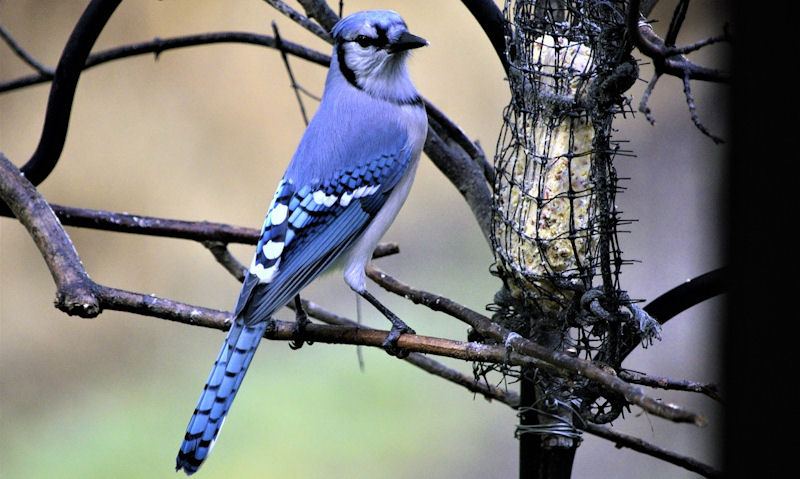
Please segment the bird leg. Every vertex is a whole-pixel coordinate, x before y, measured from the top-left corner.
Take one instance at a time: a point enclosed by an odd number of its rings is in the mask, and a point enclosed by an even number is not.
[[[292,335],[293,339],[289,345],[292,350],[296,350],[302,347],[304,343],[303,337],[304,335],[305,327],[310,321],[307,314],[302,305],[299,294],[294,297],[296,319]],[[310,345],[314,343],[311,340],[306,342]]]
[[[414,330],[408,326],[397,316],[381,303],[372,295],[365,290],[358,293],[366,299],[388,319],[392,323],[392,327],[386,338],[381,344],[388,354],[402,358],[407,356],[408,352],[398,348],[397,343],[402,334],[416,334]]]

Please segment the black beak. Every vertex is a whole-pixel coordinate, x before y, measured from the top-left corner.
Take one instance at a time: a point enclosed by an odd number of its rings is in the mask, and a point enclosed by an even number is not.
[[[424,38],[419,37],[407,32],[403,32],[400,37],[388,46],[388,51],[391,53],[395,53],[426,46],[429,44]]]

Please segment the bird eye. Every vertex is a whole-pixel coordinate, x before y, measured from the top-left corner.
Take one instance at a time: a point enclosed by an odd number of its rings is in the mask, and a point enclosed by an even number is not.
[[[365,48],[369,46],[374,45],[375,41],[375,40],[371,38],[364,35],[358,35],[355,39],[355,40],[361,47]]]

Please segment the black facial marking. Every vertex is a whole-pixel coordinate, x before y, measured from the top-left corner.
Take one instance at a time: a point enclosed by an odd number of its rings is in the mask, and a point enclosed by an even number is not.
[[[389,44],[389,40],[387,34],[387,30],[381,27],[376,26],[376,31],[377,37],[376,41],[379,46],[383,48]]]
[[[376,26],[376,37],[372,37],[365,35],[358,35],[353,41],[359,44],[362,48],[366,48],[370,46],[373,46],[377,48],[385,48],[389,43],[388,35],[387,34],[387,30],[379,26]]]
[[[344,43],[339,43],[337,46],[337,54],[339,67],[342,74],[348,82],[356,88],[361,89],[357,82],[356,76],[353,70],[348,66],[345,58],[346,54],[344,46]]]

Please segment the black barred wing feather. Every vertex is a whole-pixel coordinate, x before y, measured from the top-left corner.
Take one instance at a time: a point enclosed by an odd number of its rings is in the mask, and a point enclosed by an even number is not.
[[[397,182],[409,165],[409,155],[390,155],[386,154],[355,168],[338,171],[330,178],[322,182],[296,186],[291,180],[282,179],[266,218],[253,261],[248,271],[235,312],[237,317],[243,317],[246,324],[266,320],[330,265],[360,236],[383,205]]]

